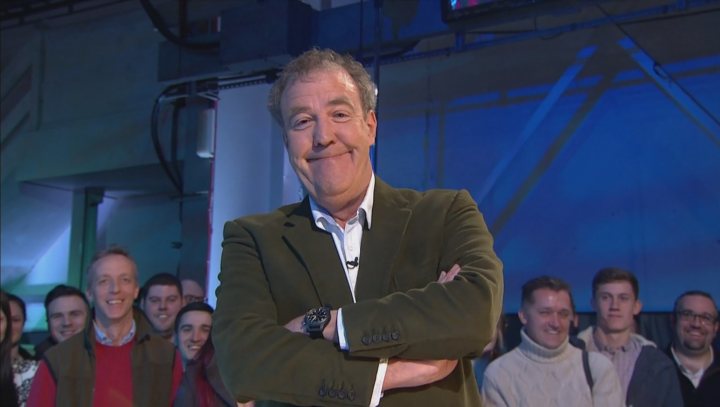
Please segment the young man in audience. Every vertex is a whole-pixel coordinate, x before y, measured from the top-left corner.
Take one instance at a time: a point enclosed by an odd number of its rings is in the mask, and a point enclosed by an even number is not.
[[[184,304],[183,295],[183,291],[181,283],[176,276],[166,273],[160,273],[153,276],[146,282],[141,291],[141,295],[140,306],[151,323],[157,334],[174,343],[174,329],[175,319],[178,313]]]
[[[205,292],[201,285],[194,280],[190,279],[182,279],[181,282],[183,294],[184,301],[185,305],[194,302],[206,302],[206,297]]]
[[[192,301],[184,306],[178,314],[175,325],[177,345],[183,357],[183,361],[186,369],[180,386],[178,390],[174,407],[194,407],[203,406],[226,407],[253,407],[255,402],[242,403],[236,402],[221,380],[215,357],[215,353],[211,338],[212,316],[214,309],[203,301]]]
[[[520,345],[491,363],[486,370],[482,386],[482,394],[487,407],[504,406],[512,407],[535,406],[598,406],[617,407],[623,405],[621,387],[610,360],[596,353],[587,353],[569,344],[569,330],[574,317],[575,310],[569,285],[558,278],[543,276],[527,281],[522,288],[522,304],[518,315],[523,325]]]
[[[94,306],[94,314],[81,335],[75,335],[47,351],[35,377],[28,402],[28,407],[43,406],[145,406],[150,407],[171,405],[182,376],[182,362],[174,346],[152,332],[152,328],[142,313],[132,306],[139,292],[137,266],[126,250],[112,248],[96,254],[90,265],[87,278],[87,295]]]
[[[86,324],[90,308],[88,301],[83,292],[74,287],[61,284],[49,291],[45,298],[44,303],[49,332],[49,336],[44,340],[35,346],[35,355],[39,360],[49,348],[61,342],[82,331]]]
[[[713,349],[713,343],[719,328],[717,305],[711,295],[703,291],[689,291],[680,295],[675,302],[673,314],[671,318],[673,329],[673,340],[667,354],[675,361],[685,407],[708,407],[720,405],[720,358],[716,354],[718,349]]]
[[[183,365],[186,366],[188,361],[192,360],[208,339],[212,328],[212,314],[214,310],[211,306],[203,302],[194,301],[188,304],[181,309],[177,316],[175,324],[175,335],[177,347],[181,354],[183,361]]]
[[[588,351],[601,353],[611,360],[619,376],[626,404],[635,407],[673,407],[682,406],[682,399],[679,384],[672,361],[650,341],[634,332],[634,317],[640,313],[642,305],[639,299],[639,287],[638,280],[631,272],[617,268],[604,268],[597,272],[593,279],[592,286],[593,293],[591,303],[596,313],[596,326],[591,326],[577,336]]]

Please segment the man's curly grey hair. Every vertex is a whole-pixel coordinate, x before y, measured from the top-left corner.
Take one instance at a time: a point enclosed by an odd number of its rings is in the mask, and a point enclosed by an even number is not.
[[[323,69],[342,68],[349,74],[357,87],[360,96],[364,115],[375,110],[377,102],[377,88],[364,67],[349,55],[342,55],[330,49],[322,49],[314,48],[305,52],[287,64],[271,88],[268,99],[268,108],[273,117],[281,127],[285,128],[281,110],[281,98],[285,90],[297,80],[315,71]]]

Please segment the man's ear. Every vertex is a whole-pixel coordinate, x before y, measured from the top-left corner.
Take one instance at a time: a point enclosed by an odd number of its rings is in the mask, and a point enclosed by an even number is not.
[[[518,310],[518,315],[519,319],[523,325],[526,325],[527,323],[528,322],[523,308],[521,307],[519,311]]]
[[[639,314],[641,312],[642,308],[642,304],[641,300],[637,299],[633,307],[633,315],[635,316]]]
[[[371,137],[371,141],[370,145],[374,145],[375,143],[377,128],[377,117],[375,111],[372,110],[367,113],[365,121],[368,127],[369,136]]]

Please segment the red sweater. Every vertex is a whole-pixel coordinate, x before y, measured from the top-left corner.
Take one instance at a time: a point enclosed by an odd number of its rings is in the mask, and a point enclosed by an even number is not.
[[[101,407],[133,407],[131,352],[134,342],[133,340],[126,344],[118,347],[107,346],[96,342],[95,349],[96,363],[93,399],[93,406]],[[35,376],[27,403],[27,407],[50,407],[55,405],[56,393],[56,384],[47,366],[43,360],[40,364]],[[182,363],[179,355],[176,351],[173,373],[173,399],[178,387],[182,377]],[[174,403],[171,399],[170,407]]]

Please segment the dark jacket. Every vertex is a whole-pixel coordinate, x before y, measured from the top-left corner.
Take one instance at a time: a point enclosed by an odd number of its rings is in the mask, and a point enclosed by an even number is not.
[[[660,350],[653,346],[643,346],[636,362],[632,377],[629,384],[626,402],[629,407],[657,407],[661,406],[674,407],[682,406],[682,397],[679,382],[675,373],[674,363]]]
[[[660,350],[651,342],[641,337],[646,343],[642,347],[634,366],[633,373],[628,386],[625,404],[629,407],[681,407],[683,403],[674,363]],[[577,343],[578,348],[586,349],[585,340],[589,340],[593,327],[580,333]]]
[[[39,343],[34,347],[35,353],[35,359],[41,360],[46,352],[52,347],[58,343],[51,337],[53,336],[49,336]]]
[[[169,405],[173,397],[173,369],[176,352],[175,347],[168,341],[152,333],[152,328],[140,310],[134,308],[134,317],[136,325],[136,333],[132,350],[132,380],[134,405],[152,407]],[[94,356],[95,338],[93,323],[93,318],[88,318],[88,322],[82,334],[76,335],[48,350],[45,355],[44,359],[57,385],[56,400],[56,407],[64,406],[75,407],[93,406],[93,385],[95,378],[95,360]]]
[[[199,398],[203,396],[198,388],[199,379],[207,383],[212,391],[207,395],[211,397],[208,401],[210,406],[225,407],[235,407],[236,403],[222,382],[214,353],[206,366],[203,366],[201,361],[193,360],[188,363],[174,403],[174,407],[195,407],[203,405]]]
[[[697,388],[695,388],[691,381],[682,373],[679,366],[675,363],[676,370],[679,380],[685,407],[717,407],[720,403],[720,349],[714,349],[714,359],[710,366],[705,371]],[[669,346],[666,352],[669,357],[675,361]]]

